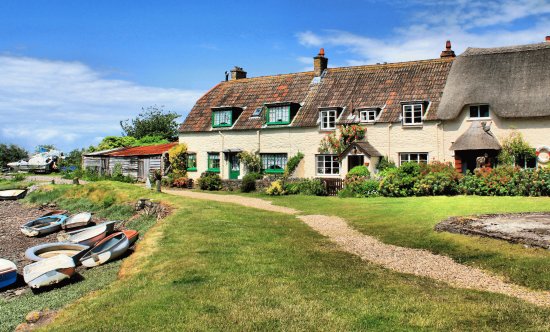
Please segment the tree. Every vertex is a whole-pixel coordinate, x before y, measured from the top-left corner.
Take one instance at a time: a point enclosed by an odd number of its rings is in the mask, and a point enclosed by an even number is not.
[[[536,157],[535,153],[535,149],[528,144],[524,139],[521,133],[516,131],[512,131],[509,135],[502,140],[502,148],[499,154],[498,159],[500,163],[510,165],[514,165],[518,159],[523,158],[532,158]]]
[[[175,140],[178,135],[178,124],[175,120],[181,116],[175,112],[165,111],[162,106],[158,107],[156,106],[151,106],[146,109],[142,108],[142,112],[135,118],[131,120],[125,120],[120,122],[121,127],[125,135],[135,137],[136,139],[140,139],[146,136],[158,136],[168,140]]]
[[[97,146],[92,149],[95,151],[107,150],[122,147],[127,147],[134,146],[137,141],[134,137],[128,136],[106,136]]]
[[[180,177],[185,177],[187,170],[187,144],[178,144],[170,149],[168,153],[169,153],[169,159],[172,170],[175,176]]]
[[[28,152],[24,149],[14,144],[10,144],[9,146],[5,144],[0,144],[0,167],[5,168],[8,163],[16,161],[23,159],[28,158]]]
[[[75,166],[79,168],[81,167],[82,161],[82,155],[84,151],[82,148],[82,150],[74,149],[68,153],[62,163],[62,166]]]

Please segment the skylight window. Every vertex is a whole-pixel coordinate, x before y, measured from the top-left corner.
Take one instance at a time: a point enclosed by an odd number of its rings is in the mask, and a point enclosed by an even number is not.
[[[260,107],[258,108],[256,108],[252,115],[252,117],[260,117],[262,112],[262,108]]]

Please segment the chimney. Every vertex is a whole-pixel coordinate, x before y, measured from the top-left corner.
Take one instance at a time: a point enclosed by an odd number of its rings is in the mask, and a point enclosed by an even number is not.
[[[324,70],[327,69],[328,62],[328,58],[325,57],[325,55],[324,48],[321,48],[318,55],[314,58],[314,71],[315,77],[320,77]]]
[[[545,39],[546,42],[549,43],[550,43],[550,36],[546,36]]]
[[[242,67],[235,66],[231,71],[231,80],[236,80],[246,78],[246,75],[248,73],[244,71]]]
[[[446,48],[445,50],[441,52],[440,57],[443,58],[456,57],[455,53],[451,48],[451,42],[452,41],[448,40],[446,42]]]

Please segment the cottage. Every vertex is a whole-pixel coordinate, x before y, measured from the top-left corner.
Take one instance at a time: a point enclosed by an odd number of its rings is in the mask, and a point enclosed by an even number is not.
[[[127,175],[142,181],[154,170],[163,170],[163,155],[167,153],[171,148],[178,144],[178,142],[166,144],[124,148],[120,148],[89,153],[83,155],[83,167],[96,169],[99,174],[112,174],[115,167],[119,163],[123,175]]]
[[[550,40],[544,43],[512,47],[468,50],[456,58],[449,41],[438,59],[336,68],[329,68],[323,48],[313,60],[314,71],[308,72],[249,78],[243,68],[235,67],[231,72],[231,79],[219,83],[199,99],[180,128],[180,142],[188,144],[189,152],[189,176],[196,179],[203,171],[218,172],[222,178],[234,179],[242,177],[242,165],[238,157],[240,150],[260,153],[264,173],[282,173],[288,159],[300,151],[305,156],[294,175],[300,177],[342,178],[355,165],[366,165],[373,173],[380,158],[384,156],[397,163],[438,161],[451,162],[461,171],[475,168],[480,156],[486,164],[492,164],[500,148],[500,140],[514,128],[522,132],[529,143],[536,147],[550,145]],[[344,134],[358,139],[351,144],[337,140]],[[525,161],[523,166],[534,166],[532,161]]]

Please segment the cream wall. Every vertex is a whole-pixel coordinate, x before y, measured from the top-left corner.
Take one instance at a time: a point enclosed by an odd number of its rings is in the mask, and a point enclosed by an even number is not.
[[[294,175],[300,177],[317,177],[316,170],[316,157],[320,141],[327,134],[316,128],[268,128],[260,130],[231,131],[227,130],[208,132],[184,133],[180,134],[180,142],[188,145],[188,151],[197,153],[197,171],[188,173],[191,178],[198,178],[202,172],[207,171],[207,152],[220,152],[227,149],[240,149],[246,151],[260,151],[260,153],[287,153],[289,158],[301,151],[305,156]],[[366,125],[366,139],[382,154],[399,165],[399,153],[427,153],[430,161],[437,160],[445,162],[454,162],[454,153],[449,149],[452,143],[463,133],[468,129],[472,121],[468,119],[468,113],[466,107],[457,119],[445,122],[437,121],[426,122],[420,127],[409,127],[403,126],[399,123],[379,123]],[[514,128],[520,131],[528,143],[534,147],[545,145],[550,147],[550,118],[530,119],[504,119],[491,114],[491,130],[501,142]],[[224,155],[220,153],[220,175],[224,178],[228,178],[228,170],[229,166]],[[373,173],[378,161],[376,157],[370,160],[367,156],[365,160],[371,163],[369,167]],[[347,157],[341,163],[341,178],[347,173]],[[243,168],[241,164],[241,178],[244,174]]]

